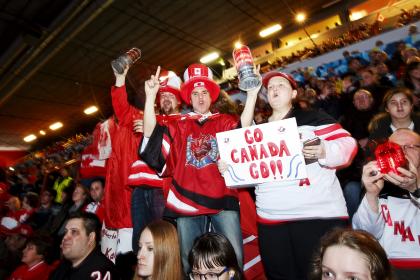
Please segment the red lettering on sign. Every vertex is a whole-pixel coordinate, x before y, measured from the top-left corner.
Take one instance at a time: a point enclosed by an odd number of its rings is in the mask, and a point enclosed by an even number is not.
[[[234,163],[239,163],[239,160],[240,159],[236,158],[235,153],[236,155],[237,151],[238,150],[234,149],[231,151],[231,158]]]
[[[299,181],[299,185],[300,187],[305,185],[310,186],[310,182],[308,178],[304,178],[306,179],[302,179]]]

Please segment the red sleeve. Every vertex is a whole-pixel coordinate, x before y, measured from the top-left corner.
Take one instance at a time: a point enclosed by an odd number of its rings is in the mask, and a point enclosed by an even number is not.
[[[119,126],[133,126],[132,122],[135,118],[139,118],[139,113],[137,109],[128,103],[127,98],[127,94],[125,85],[120,87],[112,86],[111,91],[112,103],[113,109],[118,121]]]

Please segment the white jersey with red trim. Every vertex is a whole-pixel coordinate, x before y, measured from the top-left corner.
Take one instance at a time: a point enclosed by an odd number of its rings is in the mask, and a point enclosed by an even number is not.
[[[377,238],[380,243],[385,250],[390,260],[395,266],[404,267],[413,267],[420,268],[420,199],[416,199],[407,195],[399,197],[384,195],[380,196],[378,202],[379,212],[375,213],[370,207],[365,196],[353,218],[352,224],[354,229],[361,229],[367,231]]]
[[[319,137],[324,145],[326,153],[326,157],[315,162],[306,165],[308,178],[299,180],[292,180],[277,182],[264,183],[257,185],[255,190],[256,196],[256,204],[259,223],[277,223],[302,219],[335,218],[348,218],[348,215],[345,202],[340,184],[336,176],[336,168],[342,166],[348,165],[351,161],[357,151],[357,147],[356,142],[347,131],[342,128],[333,118],[323,112],[308,110],[293,109],[287,117],[295,117],[297,122],[299,135],[302,141]]]

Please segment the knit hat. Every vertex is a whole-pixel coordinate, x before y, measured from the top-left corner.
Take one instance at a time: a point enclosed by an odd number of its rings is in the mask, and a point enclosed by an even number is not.
[[[206,65],[200,64],[192,64],[185,70],[184,75],[184,83],[181,87],[181,97],[183,101],[187,104],[191,104],[191,94],[194,88],[200,87],[204,87],[209,91],[211,98],[212,104],[216,101],[219,95],[220,89],[219,85],[213,80],[213,75],[211,70]]]

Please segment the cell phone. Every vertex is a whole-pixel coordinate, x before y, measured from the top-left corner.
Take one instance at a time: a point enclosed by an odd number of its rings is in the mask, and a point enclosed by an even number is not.
[[[313,146],[320,145],[321,143],[321,142],[320,138],[316,137],[315,138],[309,139],[303,142],[303,146]]]
[[[309,139],[303,142],[303,146],[314,146],[322,144],[320,138],[316,137],[315,138]],[[305,159],[305,163],[306,165],[311,164],[318,161],[318,159],[306,158]]]

